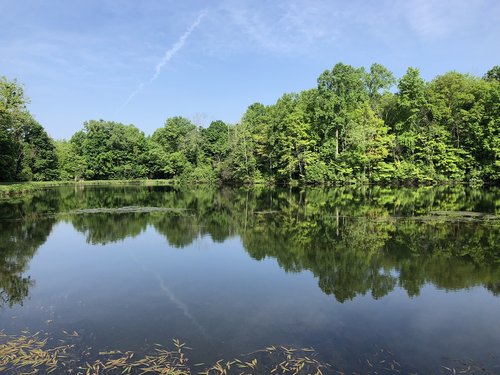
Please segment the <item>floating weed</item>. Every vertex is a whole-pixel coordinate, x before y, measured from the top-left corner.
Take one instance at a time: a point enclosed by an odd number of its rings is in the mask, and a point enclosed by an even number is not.
[[[281,347],[272,346],[265,349],[251,353],[231,361],[218,360],[213,366],[198,374],[213,375],[240,374],[244,375],[269,374],[311,374],[320,375],[324,373],[328,373],[330,368],[329,364],[323,363],[316,359],[316,354],[313,349],[309,348],[299,349],[280,346]],[[245,357],[254,357],[247,360]]]
[[[54,372],[58,373],[90,375],[107,374],[151,374],[178,375],[191,374],[187,364],[187,359],[182,350],[186,346],[178,340],[174,340],[176,351],[169,351],[161,347],[156,347],[154,353],[137,359],[134,352],[108,351],[99,352],[98,358],[92,361],[86,361],[81,358],[91,355],[87,350],[82,353],[83,357],[78,355],[74,345],[64,344],[65,340],[58,340],[62,345],[52,348],[48,348],[49,336],[42,338],[40,332],[30,336],[28,331],[23,331],[21,335],[8,335],[0,331],[0,372],[12,374],[48,374]],[[75,330],[71,333],[63,331],[68,338],[79,338],[80,336]]]
[[[17,336],[9,336],[0,331],[0,372],[23,373],[27,374],[30,373],[34,374],[39,372],[46,373],[54,372],[59,366],[61,361],[69,356],[72,345],[64,345],[49,349],[46,348],[48,337],[42,339],[39,332],[33,335],[24,334]]]
[[[96,374],[145,374],[180,375],[191,374],[187,364],[188,360],[182,350],[185,345],[178,340],[174,340],[175,351],[170,351],[163,348],[160,344],[156,344],[153,353],[140,358],[133,352],[129,351],[125,352],[117,351],[113,351],[99,352],[100,358],[91,363],[87,362],[82,366],[79,367],[80,372],[87,375]]]
[[[152,346],[146,355],[130,351],[111,350],[95,352],[89,347],[81,348],[83,333],[63,331],[65,339],[55,338],[41,331],[31,335],[28,331],[22,331],[20,335],[8,335],[0,330],[0,374],[60,374],[83,375],[127,374],[194,375],[228,375],[232,374],[245,375],[269,374],[273,375],[286,374],[294,375],[307,374],[315,375],[330,374],[346,375],[351,374],[379,375],[386,374],[413,373],[400,365],[393,352],[385,348],[378,348],[373,355],[359,359],[359,372],[343,372],[340,368],[320,361],[316,352],[311,348],[301,349],[283,346],[269,346],[264,349],[243,355],[230,361],[220,360],[209,367],[202,363],[189,366],[185,350],[191,349],[180,341],[174,338],[172,351],[157,343]],[[447,375],[468,374],[496,374],[498,369],[488,369],[474,361],[450,360],[449,364],[440,366],[438,373]]]
[[[450,375],[462,374],[471,375],[477,374],[494,375],[500,373],[500,365],[499,356],[491,354],[492,358],[496,360],[497,365],[492,368],[489,368],[480,363],[471,360],[457,359],[447,359],[448,366],[442,365],[440,368],[440,373]]]
[[[168,350],[160,344],[154,344],[151,353],[141,356],[131,351],[124,352],[117,350],[101,351],[96,355],[92,355],[90,347],[82,351],[78,350],[76,344],[68,344],[68,340],[73,341],[81,338],[80,334],[75,331],[71,332],[63,331],[66,339],[51,340],[48,335],[40,332],[32,335],[27,331],[23,331],[21,335],[10,335],[0,332],[0,372],[8,374],[43,374],[56,373],[89,375],[110,374],[141,374],[180,375],[203,374],[212,375],[245,374],[322,374],[328,365],[323,364],[314,358],[315,354],[312,349],[298,349],[272,346],[260,351],[254,352],[236,359],[229,361],[220,360],[211,366],[200,372],[192,370],[188,365],[188,359],[184,352],[189,349],[181,340],[173,339],[174,350]],[[50,347],[53,342],[60,342],[58,346]],[[193,367],[199,367],[204,364],[198,364]]]

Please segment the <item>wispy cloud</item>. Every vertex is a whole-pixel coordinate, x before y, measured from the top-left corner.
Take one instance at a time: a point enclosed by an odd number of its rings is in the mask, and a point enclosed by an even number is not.
[[[340,44],[348,45],[347,41],[365,38],[378,42],[387,42],[399,37],[404,33],[406,37],[417,37],[423,39],[447,38],[458,32],[470,33],[478,28],[483,22],[484,14],[488,12],[490,19],[498,9],[497,0],[382,0],[375,2],[368,2],[360,0],[353,0],[346,2],[339,0],[291,0],[284,2],[260,2],[259,6],[255,6],[255,2],[244,0],[236,2],[227,0],[221,7],[218,16],[225,16],[227,22],[236,27],[241,35],[241,49],[246,49],[251,42],[253,48],[257,47],[268,52],[287,54],[308,54],[315,51],[317,46],[334,48]],[[214,45],[220,44],[220,34],[215,40]]]
[[[411,32],[416,36],[420,38],[427,39],[446,38],[452,36],[456,36],[457,33],[468,34],[475,33],[493,19],[499,19],[499,12],[500,8],[497,0],[409,0],[402,2],[395,0],[391,0],[393,5],[396,10],[395,16],[404,21]]]
[[[418,35],[424,37],[440,37],[445,36],[454,31],[455,27],[467,20],[467,17],[473,17],[474,11],[474,6],[470,6],[469,0],[442,0],[438,1],[422,0],[411,0],[404,3],[402,10],[403,15],[406,19],[411,29]]]
[[[248,1],[241,1],[236,3],[232,1],[227,1],[219,8],[218,17],[237,28],[232,34],[231,43],[238,30],[243,37],[240,41],[243,49],[248,47],[249,42],[253,44],[253,48],[258,47],[269,52],[278,53],[307,53],[310,48],[322,43],[328,43],[338,39],[339,31],[345,19],[344,11],[327,0],[292,0],[285,2],[267,2],[256,7],[254,2]],[[219,26],[222,22],[216,22]]]
[[[155,68],[155,72],[149,80],[145,82],[141,82],[135,90],[129,95],[127,99],[120,108],[124,108],[132,99],[142,91],[147,84],[150,84],[156,80],[160,75],[162,68],[182,49],[185,44],[187,40],[193,32],[199,25],[204,17],[206,16],[206,12],[201,12],[197,18],[180,37],[174,45],[169,49],[165,53],[163,57],[157,64]]]

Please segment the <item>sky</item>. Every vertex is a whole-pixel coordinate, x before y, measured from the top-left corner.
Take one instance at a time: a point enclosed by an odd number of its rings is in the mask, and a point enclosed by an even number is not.
[[[500,1],[496,0],[256,0],[71,0],[0,0],[0,75],[21,82],[30,101],[28,109],[54,139],[68,139],[89,120],[101,119],[135,125],[149,136],[170,117],[183,116],[204,127],[215,119],[236,124],[251,103],[273,104],[283,93],[296,92],[314,87],[318,76],[339,62],[368,68],[374,62],[383,64],[399,78],[409,66],[418,67],[426,80],[452,70],[481,76],[495,65],[500,65]]]

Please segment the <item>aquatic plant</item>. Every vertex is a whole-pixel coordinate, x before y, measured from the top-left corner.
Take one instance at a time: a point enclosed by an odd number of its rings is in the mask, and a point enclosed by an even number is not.
[[[23,331],[21,335],[8,335],[0,330],[0,372],[8,374],[21,374],[54,373],[95,375],[102,374],[141,374],[178,375],[205,374],[209,375],[240,374],[321,374],[329,365],[321,362],[315,358],[317,354],[310,348],[298,349],[281,346],[273,346],[230,361],[220,360],[210,366],[198,364],[189,367],[185,349],[191,349],[177,339],[173,340],[174,350],[169,350],[159,344],[155,344],[148,354],[143,355],[130,351],[123,352],[118,350],[101,351],[94,355],[88,347],[81,352],[76,342],[80,337],[78,333],[74,331],[70,333],[63,331],[65,338],[57,340],[58,345],[52,348],[52,344],[57,341],[52,335],[42,332],[31,334],[27,331]]]

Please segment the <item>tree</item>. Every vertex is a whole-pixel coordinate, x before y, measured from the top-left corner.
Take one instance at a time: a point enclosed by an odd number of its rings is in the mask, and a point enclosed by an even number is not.
[[[62,180],[73,180],[77,181],[83,177],[86,170],[86,166],[84,158],[75,151],[75,144],[65,140],[55,142],[56,151],[59,164],[59,178]]]
[[[241,122],[242,127],[247,131],[250,137],[246,137],[245,140],[249,141],[251,138],[252,147],[247,146],[250,150],[255,161],[257,170],[266,176],[270,176],[274,174],[275,163],[275,159],[270,141],[269,141],[271,130],[270,107],[267,107],[260,103],[255,103],[250,105],[243,116]],[[247,153],[246,158],[251,157]]]
[[[84,123],[84,128],[73,136],[70,141],[72,145],[72,151],[75,158],[70,159],[73,166],[69,169],[76,168],[74,177],[78,178],[79,171],[84,164],[86,168],[83,177],[91,179],[124,179],[145,177],[147,173],[147,142],[144,134],[133,125],[129,125],[101,120],[92,120]],[[83,157],[84,163],[78,157]]]
[[[158,129],[153,133],[152,138],[153,141],[161,145],[166,152],[172,152],[177,151],[181,148],[182,143],[190,131],[194,130],[197,127],[187,119],[182,117],[176,116],[178,117],[172,117],[167,119],[163,128]]]
[[[389,180],[393,177],[391,168],[386,161],[390,151],[393,147],[394,135],[388,133],[389,129],[381,119],[377,117],[375,113],[366,102],[365,105],[357,109],[352,113],[350,122],[346,132],[346,149],[343,155],[344,163],[348,164],[353,170],[353,173],[363,180],[374,181]]]
[[[421,173],[418,164],[421,155],[418,151],[420,146],[418,137],[421,133],[421,127],[427,120],[428,111],[426,93],[426,83],[421,77],[418,69],[410,67],[404,76],[399,80],[396,107],[396,121],[394,125],[393,130],[396,136],[396,145],[395,159],[396,163],[402,162],[402,173],[400,177],[407,175],[407,179],[420,179]]]
[[[430,141],[441,149],[441,153],[437,153],[434,163],[441,174],[457,179],[461,179],[472,170],[477,168],[474,158],[475,149],[479,146],[482,137],[477,118],[477,112],[474,108],[478,99],[475,94],[476,86],[481,82],[477,78],[456,72],[449,72],[433,79],[429,84],[427,95],[432,117],[433,127],[440,133],[434,135]]]
[[[223,121],[217,120],[219,121],[212,121],[207,129],[202,129],[201,133],[202,137],[202,148],[206,156],[216,164],[220,164],[226,157],[229,151],[229,127]]]
[[[318,133],[327,155],[331,154],[329,149],[334,145],[334,158],[337,159],[345,145],[345,134],[349,119],[349,114],[361,104],[366,101],[368,97],[365,87],[365,72],[363,68],[358,69],[348,65],[339,63],[334,66],[332,70],[323,72],[318,78],[319,106],[322,113],[320,123],[318,126]]]
[[[166,120],[164,127],[156,130],[151,137],[152,146],[154,151],[154,169],[158,176],[169,178],[178,177],[191,171],[196,167],[201,154],[199,129],[188,120],[182,117],[173,117]]]
[[[221,175],[223,181],[227,181],[239,183],[252,183],[259,179],[256,160],[254,153],[255,148],[255,144],[247,122],[243,121],[242,123],[230,128],[229,147],[229,153]]]
[[[18,175],[20,179],[40,181],[58,180],[58,161],[54,143],[52,139],[47,134],[41,125],[28,114],[26,114],[24,119],[18,123],[16,131],[17,136],[22,146],[22,152],[20,165],[18,167]]]
[[[386,68],[382,65],[377,63],[373,63],[370,68],[370,72],[365,74],[365,79],[366,89],[372,105],[376,105],[380,99],[382,95],[381,91],[386,91],[390,89],[396,82],[396,81],[392,73]]]
[[[315,143],[311,136],[311,125],[307,120],[305,112],[305,98],[307,91],[300,94],[286,94],[280,98],[276,104],[271,108],[271,130],[270,141],[272,146],[273,152],[277,159],[277,168],[278,178],[282,180],[303,179],[306,174],[306,169],[308,164],[311,160],[313,147]]]
[[[17,171],[19,152],[21,146],[14,133],[15,129],[16,118],[26,111],[27,100],[24,96],[23,89],[15,80],[11,81],[4,77],[0,77],[0,181],[12,181],[17,179]]]
[[[481,139],[477,142],[480,146],[476,148],[474,156],[477,164],[481,166],[482,170],[482,178],[488,181],[500,183],[500,81],[491,81],[482,83],[477,87],[476,95],[477,101],[475,102],[473,111],[478,114],[479,128],[481,131]]]
[[[86,122],[82,130],[74,134],[69,143],[58,142],[55,149],[52,140],[26,109],[27,100],[20,85],[14,80],[0,79],[0,181],[12,180],[75,179],[103,179],[148,177],[181,179],[192,182],[275,183],[298,181],[309,184],[384,181],[411,183],[426,183],[467,180],[475,183],[500,181],[500,66],[494,66],[481,78],[456,72],[447,72],[426,83],[418,69],[410,67],[397,82],[397,93],[390,91],[396,81],[391,72],[381,64],[373,63],[368,71],[338,62],[331,70],[326,70],[318,77],[316,87],[296,94],[284,94],[274,105],[250,104],[238,125],[229,125],[220,120],[211,122],[207,128],[198,127],[189,120],[179,116],[170,118],[148,138],[134,126],[100,120]]]
[[[500,66],[498,65],[496,65],[485,74],[483,78],[488,81],[496,81],[500,82]]]
[[[3,76],[0,80],[0,181],[29,180],[50,180],[57,179],[57,158],[53,142],[42,127],[31,115],[26,108],[28,101],[24,96],[23,88],[15,81],[9,81]]]

